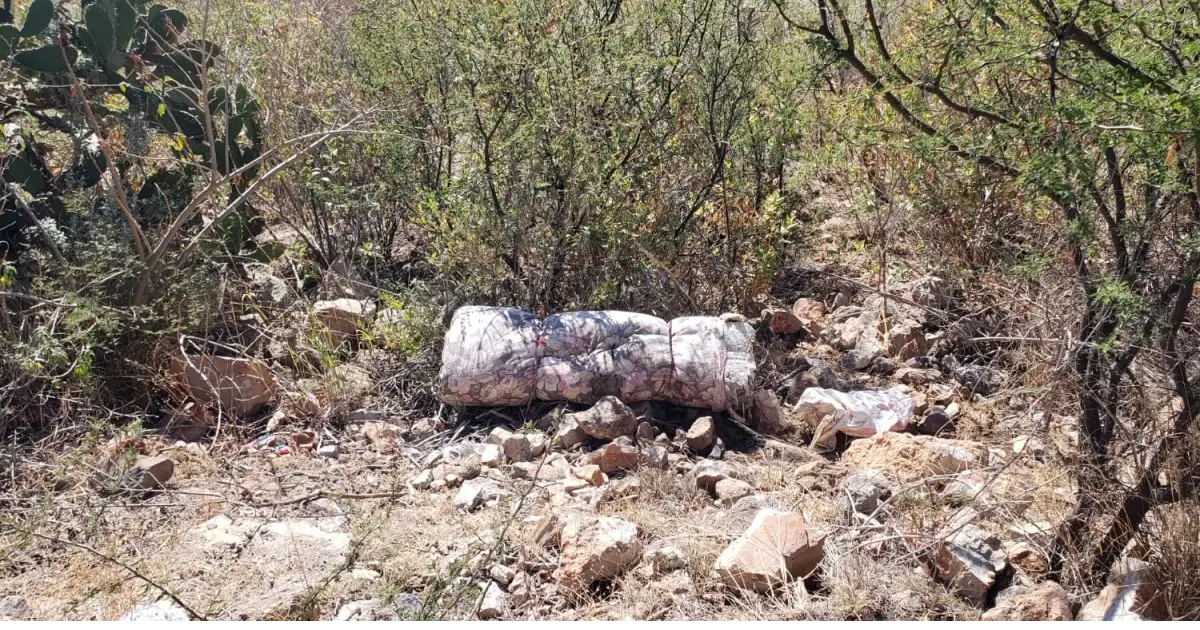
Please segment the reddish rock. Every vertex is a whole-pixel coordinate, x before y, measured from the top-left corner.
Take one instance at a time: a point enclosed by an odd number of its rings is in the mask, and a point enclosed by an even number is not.
[[[713,443],[715,436],[715,428],[713,418],[708,416],[704,416],[694,421],[686,434],[686,441],[688,448],[695,452],[701,452],[710,447]]]
[[[762,592],[766,592],[795,578],[804,578],[815,570],[824,557],[823,546],[824,538],[811,535],[802,514],[792,512],[782,512],[767,508],[759,511],[745,533],[727,547],[717,559],[715,569],[726,585]]]

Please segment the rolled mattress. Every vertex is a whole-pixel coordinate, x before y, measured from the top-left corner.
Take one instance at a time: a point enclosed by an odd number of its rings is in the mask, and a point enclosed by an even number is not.
[[[466,305],[455,312],[445,338],[441,368],[436,384],[441,402],[454,405],[477,406],[517,406],[538,400],[591,403],[609,394],[631,403],[651,400],[720,411],[747,400],[755,366],[752,346],[753,330],[745,321],[715,317],[681,317],[667,321],[650,315],[618,311],[586,311],[562,313],[540,318],[522,309]]]

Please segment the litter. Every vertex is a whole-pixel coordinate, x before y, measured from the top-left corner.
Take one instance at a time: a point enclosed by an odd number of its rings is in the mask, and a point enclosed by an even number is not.
[[[589,311],[562,313],[543,318],[516,308],[468,306],[457,309],[447,330],[437,385],[440,400],[448,405],[517,406],[538,400],[592,403],[609,394],[629,403],[653,400],[718,411],[748,400],[755,366],[752,348],[753,330],[741,317],[682,317],[667,321],[649,315],[618,311]]]
[[[817,427],[811,447],[829,451],[836,445],[836,434],[841,433],[854,437],[869,437],[882,432],[903,430],[912,418],[914,404],[911,398],[899,392],[881,391],[863,391],[845,392],[829,389],[811,387],[805,390],[793,410],[804,420]]]

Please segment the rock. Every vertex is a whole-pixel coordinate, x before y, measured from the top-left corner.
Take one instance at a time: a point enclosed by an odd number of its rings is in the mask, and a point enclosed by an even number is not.
[[[923,355],[929,352],[929,343],[920,325],[912,322],[907,322],[891,326],[887,332],[886,347],[887,354],[899,361],[906,361],[917,356]]]
[[[651,576],[655,576],[685,568],[688,563],[683,553],[678,547],[668,544],[657,544],[648,549],[643,556],[641,566],[647,567],[647,573]]]
[[[595,453],[593,460],[603,472],[610,473],[622,470],[631,470],[637,468],[639,457],[638,449],[634,445],[614,441],[604,446]]]
[[[587,481],[591,486],[601,486],[607,481],[607,477],[599,465],[586,465],[576,467],[572,470],[572,474],[577,478]]]
[[[875,468],[886,472],[899,481],[906,483],[931,477],[956,474],[987,465],[988,451],[981,443],[891,432],[887,432],[852,442],[841,458],[844,463],[855,468]]]
[[[794,334],[803,331],[804,328],[802,323],[798,317],[790,311],[779,308],[769,308],[763,310],[761,314],[762,318],[767,324],[769,329],[776,334]]]
[[[954,434],[955,426],[951,415],[947,413],[946,409],[940,406],[935,406],[930,408],[926,416],[917,426],[917,430],[923,434],[928,435],[940,435],[949,436]]]
[[[697,487],[710,493],[715,491],[716,484],[723,479],[732,478],[732,468],[724,462],[711,460],[702,460],[695,468],[692,472],[694,476]]]
[[[926,276],[915,281],[912,285],[910,291],[910,297],[913,301],[926,307],[944,310],[948,310],[953,308],[956,300],[953,289],[945,280],[936,276]]]
[[[363,424],[360,432],[370,443],[378,447],[387,449],[394,448],[399,444],[401,431],[399,427],[395,425],[381,422],[368,422]]]
[[[477,610],[477,616],[481,619],[495,619],[501,617],[504,612],[508,609],[508,594],[504,592],[500,586],[494,582],[489,582],[483,586],[483,591],[479,600]]]
[[[873,361],[879,356],[876,352],[855,348],[844,352],[842,359],[842,367],[847,370],[854,371],[861,371],[865,370],[871,366]]]
[[[340,455],[338,444],[326,444],[317,449],[318,456],[330,459],[337,459]]]
[[[548,466],[541,466],[536,462],[519,462],[511,465],[511,476],[516,479],[537,480],[545,480],[561,478],[561,474],[555,468]]]
[[[498,499],[505,493],[496,481],[488,478],[481,477],[463,482],[461,487],[453,502],[455,508],[466,511],[470,511],[487,502]]]
[[[1003,383],[1003,375],[997,370],[985,366],[973,365],[963,365],[954,369],[952,375],[962,386],[974,393],[983,396],[988,396],[999,390]]]
[[[600,399],[590,410],[567,415],[573,417],[580,429],[588,436],[602,440],[613,440],[622,436],[631,436],[635,434],[638,424],[637,415],[619,399],[613,396],[606,396]]]
[[[175,465],[173,460],[166,457],[159,456],[155,457],[139,457],[132,468],[124,475],[123,486],[126,490],[135,491],[145,491],[163,487],[166,482],[170,480],[173,475]]]
[[[644,421],[639,423],[636,432],[636,437],[640,440],[652,441],[656,438],[656,433],[653,427],[647,422]]]
[[[547,445],[547,439],[544,433],[534,433],[532,434],[526,434],[525,438],[529,446],[531,456],[535,458],[540,457],[545,453]]]
[[[621,518],[604,516],[600,517],[576,514],[566,520],[561,533],[561,555],[555,576],[559,585],[572,591],[577,595],[583,595],[591,584],[597,581],[617,577],[638,560],[642,550],[637,525]]]
[[[1005,552],[1009,559],[1010,564],[1028,576],[1035,579],[1045,576],[1049,572],[1050,566],[1045,553],[1028,542],[1020,541],[1005,544]]]
[[[895,374],[896,379],[900,382],[912,386],[922,385],[941,380],[942,377],[941,372],[935,369],[924,369],[909,367],[902,367]]]
[[[485,444],[480,451],[480,462],[482,466],[497,467],[503,463],[503,454],[500,447],[495,444]]]
[[[718,437],[715,441],[709,453],[708,457],[714,459],[722,459],[725,451],[725,447],[723,441]]]
[[[972,604],[980,606],[986,603],[988,593],[996,582],[998,574],[1005,570],[1007,563],[999,538],[972,523],[961,526],[941,543],[934,560],[936,576],[954,591]]]
[[[489,568],[488,575],[493,581],[503,587],[507,587],[511,584],[516,573],[513,569],[498,563],[493,565]]]
[[[187,355],[174,358],[170,370],[173,381],[172,390],[178,396],[190,398],[206,406],[217,407],[223,412],[236,417],[253,415],[274,398],[276,391],[276,383],[267,366],[262,362],[250,359],[202,355]]]
[[[587,436],[578,423],[576,418],[577,414],[566,414],[559,420],[554,437],[552,438],[551,444],[563,449],[570,449],[582,443],[586,440]]]
[[[376,305],[372,301],[343,298],[342,299],[318,301],[313,304],[312,313],[315,323],[327,334],[330,341],[337,343],[356,336],[359,330],[367,328],[377,309]]]
[[[594,487],[589,480],[574,477],[563,480],[563,490],[565,493],[573,495],[582,490],[592,488]]]
[[[823,331],[826,314],[826,310],[823,303],[819,301],[807,298],[801,298],[794,302],[791,311],[794,316],[799,320],[801,324],[810,334],[817,335]]]
[[[875,513],[881,502],[889,498],[893,492],[885,475],[877,469],[862,469],[852,473],[845,478],[842,483],[842,489],[849,498],[851,510],[856,513],[869,516]]]
[[[1152,578],[1152,567],[1144,561],[1132,558],[1122,558],[1110,573],[1108,584],[1101,590],[1097,597],[1083,606],[1079,613],[1077,621],[1134,621],[1163,618],[1162,603],[1157,587]]]
[[[754,415],[758,431],[769,434],[776,434],[782,432],[785,428],[784,413],[779,401],[774,392],[767,390],[758,390],[753,396],[753,407]]]
[[[754,488],[749,483],[739,480],[730,478],[726,478],[719,481],[715,484],[713,493],[718,501],[721,505],[731,505],[741,499],[754,493]]]
[[[824,555],[823,548],[824,538],[811,535],[803,516],[798,513],[763,509],[758,512],[748,529],[722,552],[715,562],[715,569],[726,585],[761,592],[766,592],[795,578],[807,576],[816,570]]]
[[[495,427],[484,442],[500,446],[506,460],[510,462],[528,462],[532,456],[532,450],[531,445],[526,435],[512,432],[500,427]]]
[[[713,418],[708,416],[704,416],[694,421],[686,434],[686,442],[689,449],[695,452],[701,452],[708,448],[712,445],[715,435],[715,430]]]
[[[190,614],[172,600],[164,598],[152,604],[141,604],[121,617],[121,621],[177,622],[182,621],[190,621]]]
[[[424,490],[429,489],[434,480],[434,475],[432,471],[428,469],[422,471],[409,480],[408,485],[417,490]]]
[[[15,619],[30,619],[33,615],[33,610],[26,598],[20,595],[7,595],[0,599],[0,619],[6,618]]]
[[[357,400],[367,395],[374,388],[375,384],[370,372],[361,366],[349,363],[345,363],[334,367],[328,373],[328,378],[323,381],[334,398],[346,401]]]
[[[649,444],[641,448],[639,452],[639,462],[648,467],[658,469],[666,469],[668,462],[668,458],[669,452],[667,448],[658,444]]]
[[[611,481],[605,486],[605,490],[602,496],[602,500],[615,500],[636,498],[640,495],[641,483],[637,476],[630,475],[625,477]]]
[[[1045,582],[1034,587],[1010,587],[997,595],[996,606],[983,614],[982,621],[1072,621],[1071,605],[1066,590],[1056,582]]]

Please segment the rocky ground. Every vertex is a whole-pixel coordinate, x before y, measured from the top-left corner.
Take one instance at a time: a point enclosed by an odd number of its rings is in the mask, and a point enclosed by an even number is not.
[[[213,427],[201,400],[179,410],[196,422],[57,451],[23,470],[24,500],[11,512],[16,529],[3,534],[4,569],[0,576],[0,617],[47,619],[534,619],[1092,619],[1136,616],[1153,596],[1140,561],[1127,559],[1104,592],[1070,592],[1047,579],[1047,551],[1058,525],[1077,501],[1067,467],[1078,447],[1073,420],[1040,408],[1038,395],[1007,385],[1004,370],[957,349],[982,334],[983,320],[965,313],[952,288],[932,276],[879,292],[854,287],[766,306],[759,326],[767,384],[740,413],[717,414],[604,398],[593,406],[491,409],[416,418],[368,395],[376,378],[366,350],[319,381],[277,384],[253,362],[178,366],[180,383],[223,369],[265,386],[261,396],[207,403],[260,405],[273,398],[281,403],[257,425]],[[876,434],[832,422],[818,394],[826,392],[886,392],[911,409],[911,421]],[[316,317],[337,338],[353,336],[369,318],[385,318],[366,302],[343,299],[317,304]],[[367,401],[331,422],[308,422],[334,399]]]

